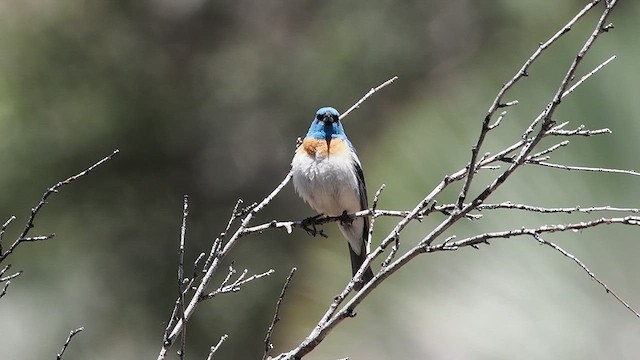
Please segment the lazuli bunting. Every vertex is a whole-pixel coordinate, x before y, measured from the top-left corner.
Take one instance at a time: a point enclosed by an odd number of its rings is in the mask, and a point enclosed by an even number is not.
[[[364,177],[360,161],[353,146],[347,137],[339,120],[339,114],[337,110],[331,107],[323,107],[318,110],[305,138],[297,149],[292,161],[293,179],[294,188],[301,198],[311,206],[316,212],[329,216],[338,216],[348,213],[354,213],[368,208],[368,203]],[[369,225],[369,217],[359,217],[339,222],[339,228],[348,242],[353,275],[357,272],[367,256],[366,247]],[[362,281],[356,283],[355,289],[358,290],[375,276],[369,266],[362,277]]]

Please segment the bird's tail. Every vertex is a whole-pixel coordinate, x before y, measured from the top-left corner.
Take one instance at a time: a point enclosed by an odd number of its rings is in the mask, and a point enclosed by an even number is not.
[[[358,254],[352,249],[349,243],[349,249],[351,261],[352,269],[352,273],[353,277],[357,273],[367,256],[366,250],[366,246],[362,245],[360,254]],[[364,273],[361,280],[355,284],[354,289],[358,291],[367,283],[373,279],[374,273],[369,265]],[[364,230],[363,238],[367,236],[367,232]]]
[[[340,223],[338,224],[341,231],[347,240],[350,256],[352,268],[352,274],[354,277],[367,257],[367,252],[366,245],[368,238],[369,221],[367,217],[353,219],[351,223]],[[372,267],[367,267],[360,280],[354,286],[354,290],[359,290],[375,276],[371,268]]]

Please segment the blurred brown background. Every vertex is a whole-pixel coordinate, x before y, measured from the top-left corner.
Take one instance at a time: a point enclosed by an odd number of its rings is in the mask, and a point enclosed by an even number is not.
[[[501,84],[513,75],[532,51],[580,10],[587,1],[381,1],[321,2],[165,0],[127,1],[3,1],[0,5],[0,220],[19,216],[4,237],[12,241],[45,188],[85,168],[117,148],[122,151],[114,160],[56,194],[37,220],[34,235],[56,232],[56,240],[21,246],[9,261],[24,271],[0,302],[0,359],[37,359],[55,356],[70,330],[84,325],[64,359],[155,359],[176,292],[175,275],[183,193],[191,196],[187,257],[190,262],[221,232],[238,197],[249,203],[262,199],[287,173],[296,137],[304,134],[318,106],[331,105],[343,112],[369,89],[396,74],[400,79],[349,116],[344,125],[363,162],[370,195],[383,183],[388,184],[379,206],[390,209],[410,209],[446,174],[464,166],[483,117]],[[358,316],[342,324],[308,359],[356,359],[637,359],[640,355],[640,322],[568,259],[528,238],[494,241],[490,247],[423,256],[386,281],[358,310]],[[299,267],[275,332],[275,354],[295,346],[309,333],[334,295],[348,282],[349,264],[345,243],[334,226],[327,226],[330,239],[312,238],[301,232],[275,232],[244,238],[233,254],[237,269],[256,273],[274,267],[276,274],[246,286],[244,290],[201,305],[189,326],[188,359],[203,359],[222,334],[229,335],[217,359],[255,359],[262,355],[263,341],[280,288],[291,267]],[[619,57],[562,103],[556,119],[591,128],[610,127],[614,135],[576,140],[553,156],[555,161],[571,164],[639,169],[638,41],[640,2],[623,1],[614,14],[615,31],[604,35],[584,63],[580,76],[613,54]],[[527,167],[509,181],[493,199],[550,206],[605,205],[639,207],[639,178]],[[611,227],[547,237],[577,256],[637,309],[640,305],[638,228]],[[571,60],[592,29],[600,12],[596,10],[547,53],[506,100],[520,100],[488,144],[487,152],[513,142],[554,93]],[[551,216],[497,212],[452,233],[465,234],[596,218],[599,214]],[[299,219],[313,214],[288,186],[255,223],[277,219]],[[426,234],[439,217],[410,227],[402,239],[408,243]],[[394,219],[381,219],[375,236],[379,239],[394,225]],[[438,201],[452,201],[457,193],[450,191]]]

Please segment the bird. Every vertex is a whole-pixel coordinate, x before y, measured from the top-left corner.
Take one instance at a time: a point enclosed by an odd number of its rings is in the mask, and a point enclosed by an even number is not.
[[[322,107],[317,112],[305,137],[297,148],[291,164],[292,168],[292,180],[296,193],[314,210],[319,214],[329,216],[343,216],[338,225],[341,232],[348,242],[353,277],[357,273],[367,256],[366,244],[368,235],[369,217],[352,218],[348,215],[368,208],[368,200],[362,166],[354,147],[347,137],[340,121],[340,113],[334,107]],[[363,274],[361,280],[355,283],[354,289],[358,291],[375,276],[370,265]]]

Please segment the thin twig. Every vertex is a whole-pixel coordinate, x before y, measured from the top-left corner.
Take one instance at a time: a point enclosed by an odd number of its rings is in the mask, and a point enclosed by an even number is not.
[[[524,142],[519,154],[513,160],[509,168],[502,173],[473,200],[463,207],[467,192],[470,179],[475,170],[475,161],[479,150],[475,146],[472,150],[472,161],[468,166],[466,180],[458,199],[458,205],[459,211],[440,224],[419,243],[423,246],[430,244],[462,216],[466,214],[478,205],[482,203],[521,166],[527,161],[530,154],[543,138],[548,130],[552,129],[554,125],[552,117],[561,102],[562,97],[581,62],[596,40],[604,32],[603,27],[616,1],[614,0],[611,7],[607,7],[603,12],[591,34],[570,65],[566,74],[552,99],[541,113],[534,120],[525,131],[522,138]],[[477,144],[481,144],[487,130],[488,122],[486,118]],[[541,121],[542,125],[536,134],[532,138],[528,138]],[[582,10],[584,11],[599,1],[594,1]],[[574,19],[581,17],[579,13]]]
[[[488,130],[492,130],[499,126],[501,122],[507,114],[507,111],[502,111],[494,123],[488,126]]]
[[[7,271],[11,269],[12,265],[8,263],[5,267],[0,270],[0,283],[4,283],[4,287],[3,285],[1,292],[0,290],[0,298],[1,298],[6,295],[7,291],[8,288],[11,283],[11,280],[21,275],[22,271],[20,270],[13,274],[7,276],[3,276]]]
[[[0,229],[0,254],[4,253],[3,252],[3,236],[6,230],[6,229],[10,224],[10,223],[16,219],[16,217],[12,215],[2,226]]]
[[[194,290],[193,285],[198,279],[199,281],[199,274],[198,270],[200,261],[207,255],[203,252],[201,252],[194,262],[193,271],[192,276],[187,287],[185,288],[185,292],[189,291]]]
[[[546,162],[538,161],[532,161],[529,163],[536,165],[565,170],[572,170],[592,172],[596,172],[611,173],[631,175],[636,176],[640,176],[640,172],[630,170],[607,168],[588,167],[582,166],[576,166],[564,165]]]
[[[13,266],[10,264],[6,264],[8,265],[4,265],[6,266],[0,270],[0,277],[1,277]],[[2,281],[1,279],[0,281]]]
[[[39,203],[35,207],[31,209],[31,213],[21,233],[9,248],[4,253],[0,253],[0,263],[10,255],[11,255],[16,248],[21,243],[27,241],[46,240],[52,238],[54,235],[50,235],[43,237],[28,237],[27,235],[34,226],[34,222],[38,213],[47,202],[47,199],[53,194],[58,192],[61,187],[70,183],[87,174],[96,168],[109,160],[119,153],[119,150],[115,150],[111,154],[77,174],[57,183],[53,186],[47,189],[47,190],[43,195]]]
[[[157,359],[160,360],[165,359],[166,355],[187,322],[193,314],[198,304],[203,299],[205,291],[213,276],[216,272],[220,263],[244,234],[244,230],[255,215],[259,211],[272,201],[272,200],[290,180],[292,176],[292,171],[289,172],[278,186],[266,197],[257,205],[248,210],[239,227],[234,233],[224,246],[222,246],[222,237],[219,237],[215,240],[210,253],[210,259],[203,270],[203,275],[190,301],[185,310],[184,317],[184,321],[181,320],[171,327],[169,334],[165,337]],[[232,217],[236,216],[235,211]]]
[[[0,269],[0,283],[4,283],[4,287],[3,285],[1,292],[0,290],[0,298],[1,298],[6,295],[7,291],[8,288],[11,283],[11,280],[21,275],[22,271],[20,270],[13,274],[6,276],[2,276],[11,268],[11,264],[7,264],[1,271]]]
[[[620,303],[633,313],[636,317],[640,318],[640,314],[635,310],[625,301],[613,291],[590,270],[587,267],[582,261],[556,244],[552,242],[546,240],[542,238],[539,234],[532,235],[536,240],[542,244],[549,246],[555,250],[559,252],[566,257],[572,260],[586,272],[588,276],[599,284],[605,289],[606,293],[610,294]]]
[[[290,273],[286,279],[278,299],[276,304],[273,318],[271,323],[268,328],[265,338],[264,342],[265,346],[263,355],[262,360],[266,360],[268,356],[268,352],[273,348],[273,344],[271,342],[271,336],[277,322],[280,321],[279,315],[279,311],[280,307],[285,295],[290,282],[294,274],[297,269],[293,267],[290,272]]]
[[[547,135],[564,136],[583,136],[587,137],[591,136],[607,134],[611,134],[612,133],[610,129],[606,128],[590,130],[584,130],[584,125],[580,125],[579,127],[573,130],[563,130],[558,128],[560,127],[555,127],[551,129],[546,132]]]
[[[585,75],[572,86],[562,94],[563,98],[568,95],[570,94],[579,86],[590,77],[593,75],[616,58],[615,54],[608,59],[599,65],[594,69]]]
[[[369,227],[367,230],[367,240],[365,245],[366,253],[368,255],[371,251],[371,246],[374,229],[376,218],[376,216],[370,216]],[[382,184],[375,194],[372,203],[371,211],[374,212],[376,211],[381,193],[385,190],[386,184]]]
[[[61,360],[65,352],[73,337],[80,332],[84,330],[84,326],[79,328],[71,331],[63,346],[61,350],[57,355],[56,360]]]
[[[213,356],[217,351],[221,345],[228,337],[228,335],[227,334],[223,334],[220,339],[216,345],[211,347],[207,360],[212,360],[213,358]]]
[[[525,138],[531,133],[541,120],[543,124],[542,131],[546,126],[551,124],[553,115],[564,97],[566,92],[567,95],[571,92],[567,92],[570,83],[574,77],[578,67],[581,63],[587,53],[591,48],[600,35],[607,31],[605,24],[613,8],[617,4],[617,0],[611,0],[601,15],[593,31],[580,50],[576,55],[558,89],[552,100],[541,114],[534,121],[525,132]],[[594,6],[601,1],[594,0],[584,8]]]
[[[216,290],[210,293],[201,296],[201,300],[205,300],[210,299],[220,294],[240,291],[242,285],[261,278],[272,275],[276,271],[272,269],[265,272],[253,275],[245,279],[244,277],[247,273],[246,268],[241,275],[232,283],[228,285],[222,285]]]
[[[6,295],[7,291],[8,288],[11,283],[11,281],[6,281],[2,289],[2,291],[0,291],[0,299],[4,296]]]
[[[21,275],[22,273],[21,269],[20,271],[17,272],[13,274],[9,275],[5,277],[0,277],[0,282],[5,282],[13,279]],[[2,270],[4,270],[8,268],[10,264],[8,265]],[[3,271],[0,275],[1,275],[5,272]]]
[[[458,208],[461,208],[466,198],[477,167],[476,160],[487,133],[495,127],[490,125],[490,120],[498,109],[504,107],[502,100],[507,91],[511,89],[516,83],[524,77],[528,76],[528,71],[531,66],[540,56],[543,52],[557,41],[561,37],[572,29],[573,25],[596,5],[597,1],[593,1],[585,6],[582,10],[561,29],[545,42],[540,44],[536,50],[525,62],[522,66],[510,80],[502,86],[488,110],[483,121],[481,131],[476,144],[472,147],[471,158],[467,166],[467,172],[465,177],[465,181],[458,198]]]
[[[40,236],[36,236],[20,238],[18,239],[22,242],[32,242],[49,240],[54,238],[55,236],[55,234],[53,232],[52,234]]]
[[[227,284],[231,277],[232,276],[237,272],[233,266],[234,264],[233,260],[229,266],[228,271],[228,272],[226,276],[221,283],[222,284],[218,287],[218,291],[227,285]],[[245,268],[245,272],[246,274],[246,270]]]
[[[569,141],[565,140],[550,147],[544,150],[538,152],[529,156],[531,157],[529,158],[536,159],[551,153],[561,147],[565,147],[565,146],[569,145]]]
[[[226,226],[224,231],[219,235],[222,239],[229,231],[233,223],[238,217],[238,216],[242,216],[243,211],[239,211],[239,207],[244,202],[240,199],[238,199],[232,211],[232,214]]]
[[[351,107],[343,113],[340,115],[339,119],[341,120],[345,118],[349,113],[358,108],[361,104],[378,91],[395,81],[399,77],[395,76],[380,85],[374,88],[370,89],[368,93],[366,94],[357,102]]]
[[[572,231],[577,231],[602,225],[620,224],[637,226],[640,225],[640,217],[636,216],[625,216],[627,217],[607,218],[603,218],[575,223],[547,225],[543,225],[535,228],[523,228],[497,232],[492,232],[480,234],[453,242],[448,242],[447,246],[459,248],[462,247],[486,243],[487,240],[499,238],[508,238],[526,235],[533,235],[545,233],[550,233]],[[441,249],[442,244],[438,245],[432,246],[427,251],[437,251]]]
[[[185,321],[184,313],[185,311],[185,292],[183,287],[184,285],[184,262],[185,244],[187,224],[188,208],[188,195],[184,195],[183,200],[183,212],[180,236],[179,251],[179,262],[177,275],[178,287],[179,309],[179,315],[183,324]],[[180,359],[184,359],[186,348],[186,323],[181,334],[181,340],[180,349],[178,352]]]
[[[574,212],[587,213],[608,211],[617,212],[623,212],[638,213],[640,212],[640,208],[624,208],[608,206],[597,206],[583,207],[579,206],[558,208],[542,207],[523,204],[516,204],[509,202],[502,202],[504,203],[488,204],[482,204],[477,207],[477,210],[481,211],[485,210],[502,209],[512,209],[543,213],[572,213]]]
[[[163,334],[163,342],[168,340],[167,339],[170,331],[172,329],[176,322],[180,320],[180,318],[178,315],[178,311],[180,304],[180,299],[178,296],[174,302],[174,306],[171,314],[168,321]]]

